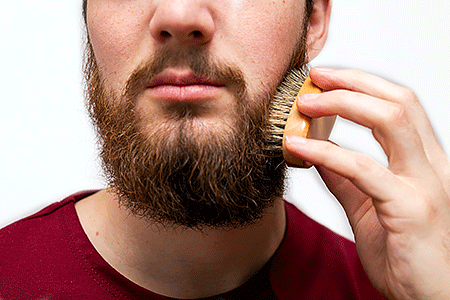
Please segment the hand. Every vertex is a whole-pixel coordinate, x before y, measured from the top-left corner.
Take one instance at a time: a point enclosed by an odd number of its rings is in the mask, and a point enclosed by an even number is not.
[[[287,149],[291,154],[314,164],[328,187],[343,206],[353,230],[359,257],[373,285],[385,296],[392,299],[450,299],[450,161],[438,143],[427,117],[414,93],[408,89],[395,85],[380,78],[356,70],[337,70],[317,68],[311,70],[310,77],[315,84],[325,91],[316,98],[302,97],[302,101],[298,101],[298,110],[311,117],[337,115],[371,129],[374,137],[381,144],[390,164],[386,168],[365,155],[344,149],[330,142],[289,137],[286,144]]]

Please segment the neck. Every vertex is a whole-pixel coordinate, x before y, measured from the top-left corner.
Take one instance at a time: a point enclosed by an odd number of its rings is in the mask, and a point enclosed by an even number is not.
[[[283,239],[285,228],[285,211],[282,199],[277,199],[274,206],[268,209],[262,218],[255,224],[242,229],[208,229],[201,231],[178,228],[164,228],[131,215],[119,205],[113,194],[105,190],[97,193],[77,203],[76,207],[82,226],[93,245],[106,261],[119,272],[132,281],[156,293],[175,298],[200,298],[219,294],[233,289],[241,285],[260,269],[273,255]]]

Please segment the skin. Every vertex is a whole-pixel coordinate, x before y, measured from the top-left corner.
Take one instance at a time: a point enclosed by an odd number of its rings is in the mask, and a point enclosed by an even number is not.
[[[194,47],[207,50],[213,58],[222,62],[229,62],[241,69],[245,77],[249,96],[262,92],[272,93],[286,70],[303,26],[304,1],[230,1],[124,1],[90,0],[87,7],[87,24],[91,41],[105,87],[120,95],[127,79],[135,68],[150,58],[154,52],[164,47],[184,49]],[[214,101],[207,102],[209,109],[203,112],[201,123],[220,128],[231,123],[228,107],[233,105],[234,99],[229,86],[212,89]],[[308,43],[310,59],[314,58],[321,50],[326,39],[328,1],[318,1],[315,16],[312,20]],[[165,103],[155,89],[140,96],[137,107],[143,114],[164,121]],[[166,70],[165,74],[170,73],[178,75],[186,74],[189,70],[177,68]],[[193,35],[197,32],[201,33],[197,36]]]
[[[413,92],[371,75],[354,70],[337,70],[314,68],[310,74],[313,82],[326,92],[315,98],[304,97],[298,102],[299,110],[312,117],[337,115],[371,129],[375,139],[382,145],[390,165],[385,168],[364,155],[348,151],[328,142],[289,137],[285,146],[291,154],[314,164],[329,188],[344,207],[354,231],[358,252],[369,278],[378,290],[390,299],[449,299],[448,283],[450,279],[450,220],[450,162],[437,142],[427,118]],[[119,90],[132,70],[161,46],[186,47],[205,47],[217,58],[235,63],[242,69],[248,83],[250,93],[273,88],[286,67],[295,44],[291,36],[297,36],[303,1],[251,1],[243,0],[205,1],[146,1],[142,0],[124,1],[90,0],[88,7],[88,26],[95,53],[106,84],[110,89]],[[78,203],[76,207],[85,231],[102,256],[121,273],[137,283],[158,293],[181,298],[205,297],[235,288],[244,282],[269,259],[281,241],[284,232],[285,218],[280,198],[256,226],[234,231],[212,230],[205,233],[160,228],[130,216],[118,206],[112,194],[104,191]],[[311,59],[319,52],[325,42],[331,4],[327,1],[317,0],[311,20],[308,47]],[[203,117],[203,121],[222,126],[218,112],[225,111],[232,98],[225,85],[214,96],[215,109]],[[160,101],[147,95],[141,106],[157,115],[161,108]],[[238,252],[233,252],[234,243],[242,245]],[[193,279],[186,283],[184,274]],[[218,250],[217,243],[224,245]]]
[[[298,37],[302,25],[303,1],[272,2],[267,0],[262,3],[254,1],[140,1],[126,1],[90,0],[87,5],[89,32],[98,63],[107,87],[119,92],[134,68],[147,59],[158,49],[164,46],[185,48],[190,47],[206,48],[216,59],[232,62],[242,69],[248,83],[250,95],[261,89],[273,89],[289,64],[289,57],[285,54],[291,54],[297,41],[291,37]],[[218,90],[210,113],[204,115],[203,121],[210,124],[225,123],[219,119],[224,117],[225,108],[233,103],[233,97],[225,87]],[[139,103],[141,109],[148,113],[163,115],[162,101],[150,94]],[[194,37],[194,31],[202,32],[200,36]],[[187,70],[176,69],[176,72],[182,73]]]
[[[344,207],[354,232],[358,253],[368,275],[375,287],[390,299],[449,299],[448,283],[450,279],[450,239],[450,164],[448,158],[438,143],[428,120],[415,94],[409,89],[395,85],[380,78],[355,70],[339,70],[316,68],[310,74],[312,81],[327,92],[315,98],[302,97],[298,105],[300,111],[312,117],[337,115],[371,129],[374,137],[383,148],[389,163],[388,167],[384,167],[365,155],[343,149],[332,143],[288,137],[287,148],[290,153],[314,164],[330,190]]]
[[[252,95],[264,91],[273,91],[286,70],[297,44],[296,40],[303,28],[304,2],[296,0],[283,1],[205,0],[150,1],[146,0],[121,1],[99,0],[88,0],[87,21],[89,35],[105,86],[119,95],[131,72],[161,47],[175,47],[180,48],[197,47],[206,49],[215,59],[232,63],[241,69],[248,86],[248,93]],[[115,195],[107,189],[76,203],[76,209],[82,225],[90,240],[105,260],[122,274],[139,285],[160,294],[177,298],[197,298],[211,296],[231,290],[243,284],[272,257],[283,239],[286,221],[283,200],[277,198],[274,204],[256,224],[242,229],[206,229],[202,232],[186,229],[162,227],[131,215],[128,211],[119,205]],[[197,121],[220,129],[228,124],[227,108],[233,105],[234,97],[230,87],[225,84],[218,87],[205,87],[214,90],[205,101],[208,105],[197,115]],[[311,58],[317,55],[325,42],[331,6],[325,1],[317,1],[310,24],[307,44]],[[154,120],[166,121],[164,113],[166,100],[154,89],[148,89],[140,94],[137,100],[137,108],[143,113],[151,113]],[[182,75],[190,71],[178,66],[164,72],[172,76]]]

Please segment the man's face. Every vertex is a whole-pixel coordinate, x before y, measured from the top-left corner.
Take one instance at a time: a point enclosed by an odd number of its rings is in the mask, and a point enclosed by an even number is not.
[[[164,48],[184,50],[194,48],[203,50],[215,61],[232,64],[241,70],[245,80],[248,93],[252,95],[263,92],[272,92],[285,72],[303,30],[304,2],[297,0],[251,0],[195,1],[167,0],[159,1],[137,0],[130,1],[88,0],[88,29],[97,62],[106,88],[121,94],[127,80],[136,68],[151,59],[154,53]],[[140,109],[160,120],[164,120],[165,109],[170,102],[196,102],[208,107],[199,113],[199,120],[211,126],[221,126],[229,120],[228,111],[235,104],[234,85],[227,82],[214,82],[182,87],[170,86],[167,81],[175,83],[191,79],[192,71],[184,66],[172,66],[162,71],[163,85],[138,91],[138,105]]]
[[[244,224],[254,221],[282,190],[283,170],[279,154],[268,153],[264,148],[267,113],[271,97],[283,76],[292,65],[305,62],[303,35],[304,2],[297,0],[270,1],[266,0],[210,0],[163,0],[159,1],[137,0],[129,1],[89,0],[87,6],[87,26],[89,38],[87,67],[88,103],[102,142],[102,157],[109,180],[124,204],[140,215],[163,222],[174,223],[188,227]]]

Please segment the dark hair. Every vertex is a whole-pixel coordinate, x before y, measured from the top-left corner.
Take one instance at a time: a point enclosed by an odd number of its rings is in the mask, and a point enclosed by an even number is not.
[[[87,19],[87,0],[83,0],[82,9],[82,14],[85,25],[86,25]]]
[[[309,22],[309,19],[312,13],[314,5],[314,0],[306,0],[305,7],[305,16],[304,20]],[[84,0],[85,2],[88,0]]]
[[[313,7],[314,3],[314,0],[306,0],[305,15],[304,21],[309,21],[309,18],[312,12]],[[82,15],[85,23],[86,25],[87,19],[87,0],[83,0],[82,11]]]

